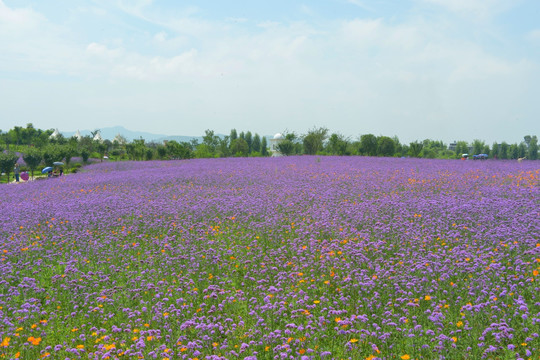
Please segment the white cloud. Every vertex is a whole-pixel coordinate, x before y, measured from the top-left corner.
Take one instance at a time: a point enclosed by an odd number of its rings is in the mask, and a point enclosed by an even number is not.
[[[285,129],[304,131],[316,124],[352,135],[368,132],[391,135],[396,134],[406,141],[416,133],[416,138],[433,137],[445,122],[453,124],[448,133],[461,131],[471,116],[488,117],[495,123],[535,92],[531,79],[538,78],[537,60],[515,59],[488,51],[480,42],[453,36],[452,27],[415,18],[400,23],[388,18],[320,21],[315,25],[305,22],[292,23],[269,21],[258,24],[232,21],[211,21],[187,16],[177,17],[155,13],[149,1],[139,2],[130,12],[152,24],[147,32],[125,33],[118,38],[80,39],[66,28],[54,24],[30,8],[21,9],[9,8],[0,0],[0,41],[4,55],[0,57],[0,66],[7,71],[69,74],[86,89],[79,98],[66,89],[65,101],[80,104],[91,114],[94,108],[115,113],[120,119],[124,110],[135,120],[150,115],[165,122],[179,116],[191,119],[189,133],[195,134],[203,132],[195,126],[218,129],[208,121],[220,118],[230,127],[242,120],[248,129],[255,119],[277,131]],[[469,5],[462,1],[452,0],[446,5],[449,10],[483,12],[481,4]],[[395,120],[415,125],[409,130],[400,128]],[[534,30],[526,38],[540,40],[540,30]],[[442,6],[442,0],[416,0],[434,3]],[[479,134],[473,137],[486,138]],[[487,0],[492,3],[503,1]]]
[[[356,0],[347,0],[348,3],[355,5],[365,10],[372,11],[373,11],[373,8],[366,5],[365,2],[366,1]]]
[[[454,12],[462,14],[462,15],[476,17],[481,19],[490,17],[495,14],[502,12],[516,5],[518,1],[512,0],[419,0],[423,2],[440,6]]]
[[[525,36],[528,38],[528,39],[534,42],[540,42],[540,29],[536,29],[531,31]]]

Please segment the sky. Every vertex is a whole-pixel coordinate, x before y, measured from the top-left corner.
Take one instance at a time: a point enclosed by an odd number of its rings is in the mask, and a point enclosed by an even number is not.
[[[267,135],[283,132],[307,133],[311,129],[323,127],[354,140],[363,134],[397,136],[402,143],[429,138],[449,143],[455,140],[520,143],[526,134],[540,134],[540,0],[252,0],[234,1],[212,0],[188,1],[158,0],[0,0],[0,130],[31,123],[38,128],[65,131],[90,130],[119,125],[133,130],[172,135],[200,136],[208,129],[225,135],[232,129]]]

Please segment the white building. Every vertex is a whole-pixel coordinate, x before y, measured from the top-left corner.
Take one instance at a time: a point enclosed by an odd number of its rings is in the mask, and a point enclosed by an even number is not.
[[[275,157],[282,156],[282,155],[278,149],[278,144],[286,138],[280,133],[276,133],[272,139],[270,139],[270,151],[272,155],[270,156]]]
[[[57,139],[60,135],[59,130],[57,129],[55,129],[53,133],[49,136],[49,139]]]
[[[113,141],[114,142],[116,142],[121,145],[125,145],[126,143],[126,138],[122,136],[122,135],[118,133],[115,137]]]
[[[97,131],[93,138],[94,141],[99,141],[97,142],[103,143],[104,140],[103,140],[101,136],[100,131]]]

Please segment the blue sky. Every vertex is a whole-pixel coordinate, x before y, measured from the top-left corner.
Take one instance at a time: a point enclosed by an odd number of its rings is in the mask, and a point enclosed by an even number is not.
[[[519,142],[525,134],[540,134],[540,2],[533,0],[391,0],[239,1],[80,0],[56,1],[0,0],[0,130],[31,122],[38,127],[70,131],[120,125],[135,130],[166,134],[199,136],[207,129],[226,134],[232,128],[267,135],[285,131],[301,134],[314,127],[323,126],[354,139],[362,134],[398,136],[404,142],[428,138],[446,141],[482,139],[490,143],[497,141]]]

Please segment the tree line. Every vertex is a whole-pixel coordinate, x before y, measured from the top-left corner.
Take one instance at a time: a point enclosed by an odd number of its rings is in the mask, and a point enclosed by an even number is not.
[[[75,137],[67,138],[60,134],[52,136],[53,130],[36,129],[31,123],[23,127],[17,126],[5,132],[0,129],[0,170],[9,176],[19,158],[15,152],[22,154],[26,169],[33,173],[39,166],[51,166],[56,161],[63,161],[67,169],[71,168],[72,158],[80,157],[81,163],[87,163],[90,158],[98,158],[101,162],[105,156],[113,160],[139,160],[232,157],[262,157],[271,155],[267,138],[251,131],[239,132],[233,128],[228,135],[218,135],[212,130],[206,130],[201,142],[195,138],[188,142],[166,141],[158,143],[140,138],[130,141],[119,135],[113,140],[95,140],[94,136],[99,130],[94,131],[91,136]],[[311,129],[300,135],[293,132],[285,131],[277,146],[277,150],[283,155],[351,155],[397,157],[439,158],[448,159],[460,158],[464,153],[485,154],[491,158],[502,159],[512,159],[525,158],[533,160],[538,159],[538,139],[536,135],[526,135],[520,144],[494,143],[490,146],[481,140],[475,140],[471,143],[457,141],[449,146],[441,141],[428,139],[401,144],[398,137],[378,136],[371,134],[364,134],[355,139],[336,133],[332,133],[325,127]],[[76,171],[77,167],[71,170]]]

